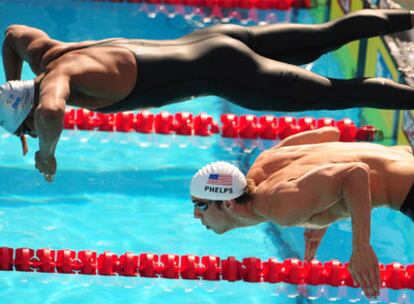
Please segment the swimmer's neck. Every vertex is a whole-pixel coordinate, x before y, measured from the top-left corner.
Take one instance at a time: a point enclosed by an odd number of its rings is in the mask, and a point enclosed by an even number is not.
[[[240,227],[244,227],[253,226],[259,224],[263,222],[269,221],[269,219],[265,216],[258,212],[254,207],[254,199],[243,204],[239,204],[235,203],[233,209],[234,207],[234,211],[237,215],[237,220],[236,218],[237,226]]]

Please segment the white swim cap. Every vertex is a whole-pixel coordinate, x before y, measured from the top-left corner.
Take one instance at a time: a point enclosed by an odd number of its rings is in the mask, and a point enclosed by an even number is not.
[[[216,200],[225,201],[234,199],[242,195],[247,184],[246,179],[242,172],[235,166],[228,162],[222,161],[218,161],[209,164],[200,169],[192,178],[190,189],[191,195],[197,198],[211,200]]]
[[[15,81],[9,81],[0,86],[0,126],[10,133],[14,133],[26,118],[29,114],[33,106],[34,100],[34,93],[35,91],[34,80],[29,80],[23,81],[17,80]]]

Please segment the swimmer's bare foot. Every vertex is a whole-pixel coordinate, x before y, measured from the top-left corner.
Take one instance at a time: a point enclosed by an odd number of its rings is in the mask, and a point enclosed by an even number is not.
[[[405,136],[408,141],[413,149],[414,149],[414,118],[410,112],[411,111],[406,110],[404,111],[403,112],[403,119],[402,128]]]
[[[414,2],[411,0],[392,0],[392,2],[394,2],[401,6],[403,8],[413,10],[414,8]]]

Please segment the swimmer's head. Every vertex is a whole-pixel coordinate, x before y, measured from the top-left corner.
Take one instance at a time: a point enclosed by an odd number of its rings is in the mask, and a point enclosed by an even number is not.
[[[34,104],[35,89],[34,80],[28,80],[26,81],[10,81],[0,86],[0,126],[13,135],[29,114]]]
[[[22,124],[29,115],[33,107],[35,96],[35,84],[34,80],[27,80],[23,81],[17,80],[10,81],[0,86],[0,127],[4,128],[8,132],[16,135],[20,137],[25,151],[25,145],[27,151],[27,146],[24,139],[25,130],[23,130]]]
[[[226,201],[235,199],[242,195],[247,184],[246,179],[242,172],[235,166],[228,162],[222,161],[218,161],[209,164],[200,169],[193,177],[191,181],[190,192],[192,197],[206,200],[219,201]]]
[[[199,220],[207,229],[211,229],[216,233],[221,234],[238,227],[245,226],[243,218],[250,212],[249,204],[252,200],[255,189],[255,184],[253,180],[249,179],[247,180],[241,171],[235,166],[230,163],[222,161],[218,161],[209,164],[200,169],[192,178],[190,189],[192,201],[194,205],[194,217]]]

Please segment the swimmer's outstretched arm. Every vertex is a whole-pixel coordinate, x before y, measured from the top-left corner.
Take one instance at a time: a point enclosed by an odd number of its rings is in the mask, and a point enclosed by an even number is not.
[[[292,135],[284,139],[274,146],[272,149],[276,149],[285,146],[290,146],[306,144],[314,144],[326,142],[332,142],[339,141],[340,135],[340,131],[335,127],[324,127],[319,129],[311,130]]]
[[[380,283],[380,273],[377,257],[370,244],[371,207],[370,177],[369,168],[365,163],[344,163],[328,165],[312,170],[298,179],[277,184],[271,191],[269,206],[277,206],[270,211],[269,219],[282,225],[291,226],[300,226],[310,222],[314,225],[325,227],[337,219],[336,213],[328,211],[331,207],[338,203],[338,200],[343,200],[352,220],[353,248],[349,266],[353,279],[359,284],[368,297],[375,297],[379,295]],[[260,185],[256,191],[260,194]],[[269,187],[269,185],[262,186]]]
[[[63,124],[66,102],[70,93],[70,89],[68,76],[55,70],[44,76],[40,85],[39,100],[39,104],[35,111],[34,117],[35,119],[35,127],[39,140],[39,150],[35,155],[36,168],[45,176],[46,180],[51,181],[56,172],[57,166],[55,156],[55,152],[57,144],[63,129]]]

